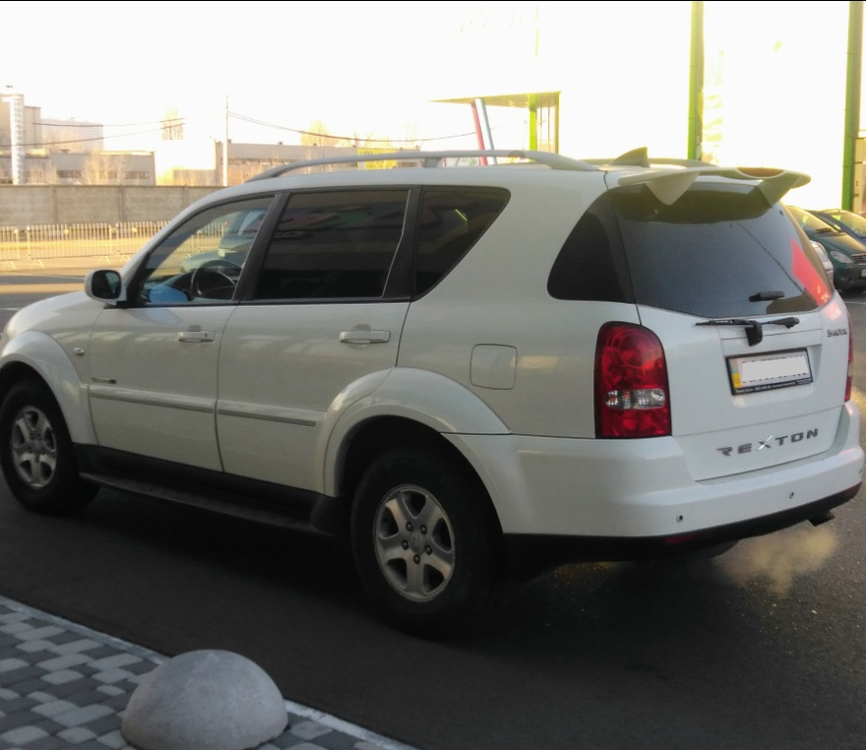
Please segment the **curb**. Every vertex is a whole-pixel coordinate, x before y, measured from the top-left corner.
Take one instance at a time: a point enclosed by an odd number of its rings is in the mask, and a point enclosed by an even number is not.
[[[47,748],[101,747],[105,750],[132,750],[121,733],[122,721],[131,696],[146,676],[171,660],[167,657],[139,646],[0,596],[0,750],[19,750],[24,747]],[[258,750],[289,750],[302,747],[307,750],[415,750],[409,746],[310,708],[283,699],[289,725],[282,734],[260,746]]]

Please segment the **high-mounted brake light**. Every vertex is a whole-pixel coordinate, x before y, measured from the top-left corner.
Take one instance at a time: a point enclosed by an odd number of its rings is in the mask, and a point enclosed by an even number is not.
[[[854,354],[853,335],[851,316],[849,311],[848,316],[848,341],[849,345],[848,350],[848,362],[846,383],[845,392],[845,403],[851,399],[853,378],[853,358]]]
[[[595,365],[595,409],[597,438],[638,438],[671,435],[671,425],[668,380],[664,351],[657,336],[644,327],[623,323],[608,323],[600,329],[597,341]]]

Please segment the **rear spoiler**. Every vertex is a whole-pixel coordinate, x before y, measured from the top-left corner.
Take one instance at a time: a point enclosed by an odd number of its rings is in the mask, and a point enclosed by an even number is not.
[[[770,170],[774,173],[765,176],[756,174],[756,170],[745,168],[731,168],[708,165],[704,167],[688,167],[677,169],[667,169],[636,174],[624,174],[616,179],[619,186],[645,184],[657,199],[666,205],[672,205],[683,195],[699,176],[707,175],[742,180],[760,180],[756,188],[771,207],[792,189],[808,184],[812,178],[802,173],[785,170]]]
[[[619,186],[645,184],[657,199],[666,205],[672,205],[682,196],[699,176],[708,175],[740,180],[758,181],[756,188],[763,196],[769,205],[773,205],[792,189],[808,184],[812,180],[808,175],[794,171],[760,167],[722,167],[694,160],[650,159],[645,148],[638,148],[612,160],[587,160],[593,164],[605,164],[611,167],[625,167],[634,166],[646,169],[655,165],[671,165],[676,167],[637,173],[623,173],[618,177],[612,172]]]

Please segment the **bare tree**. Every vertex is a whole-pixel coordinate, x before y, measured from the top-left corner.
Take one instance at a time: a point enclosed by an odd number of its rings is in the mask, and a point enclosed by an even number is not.
[[[420,150],[424,137],[419,126],[416,123],[404,122],[402,137],[398,143],[399,148],[405,150],[409,149]]]
[[[91,185],[108,184],[110,172],[109,161],[103,152],[93,152],[85,161],[81,169],[80,184]]]
[[[389,144],[385,143],[371,131],[369,131],[363,135],[362,135],[355,131],[351,141],[344,141],[344,144],[357,147],[373,147],[377,148],[382,147],[390,149]]]
[[[312,122],[307,131],[300,135],[300,144],[306,146],[332,146],[337,145],[338,139],[328,135],[328,129],[320,119]]]
[[[415,126],[410,133],[410,126],[406,126],[406,136],[396,143],[388,137],[379,135],[372,131],[361,133],[354,131],[351,136],[340,136],[331,134],[325,124],[320,119],[311,123],[307,132],[300,134],[300,144],[306,146],[315,146],[369,148],[385,150],[396,150],[404,148],[419,148],[418,143],[406,143],[418,139],[418,130]]]
[[[178,115],[176,107],[167,107],[165,115],[161,123],[162,129],[162,140],[184,140],[184,130],[183,121]]]
[[[32,170],[31,168],[28,182],[31,184],[41,184],[45,185],[52,184],[57,184],[58,181],[56,171],[43,165],[40,165]]]
[[[97,185],[116,184],[122,184],[127,167],[127,159],[123,154],[98,151],[91,154],[85,161],[81,171],[81,184]]]
[[[188,186],[214,186],[218,185],[215,174],[212,170],[187,169],[181,168],[174,168],[158,176],[157,181],[157,185]]]
[[[270,167],[284,163],[282,162],[262,162],[234,164],[230,162],[229,164],[228,185],[234,185],[242,183],[249,179],[258,175]]]

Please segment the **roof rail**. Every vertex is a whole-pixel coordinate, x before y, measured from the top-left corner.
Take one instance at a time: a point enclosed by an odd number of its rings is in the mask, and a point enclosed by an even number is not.
[[[424,167],[440,167],[445,159],[481,157],[492,159],[503,158],[524,160],[548,166],[553,169],[580,171],[597,171],[597,168],[588,162],[574,159],[550,152],[531,150],[456,150],[452,151],[402,151],[390,153],[369,154],[341,157],[328,157],[319,159],[300,161],[271,168],[247,180],[249,182],[278,177],[288,172],[315,166],[377,161],[420,161]]]

